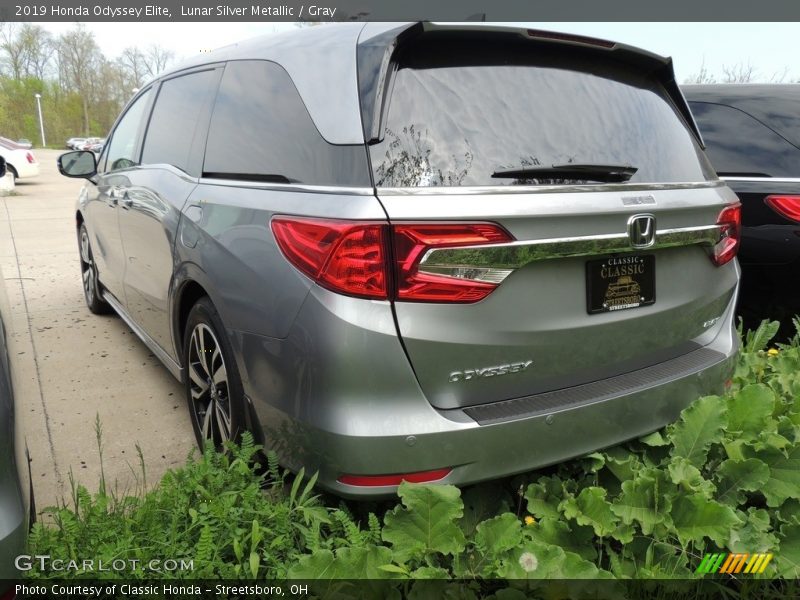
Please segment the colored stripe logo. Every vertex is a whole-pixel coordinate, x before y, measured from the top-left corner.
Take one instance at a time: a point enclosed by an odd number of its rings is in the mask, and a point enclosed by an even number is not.
[[[741,573],[752,574],[758,574],[763,573],[773,557],[773,553],[757,553],[753,554],[743,553],[716,553],[714,554],[705,554],[701,562],[696,571],[697,574],[719,573],[726,574],[737,574]]]

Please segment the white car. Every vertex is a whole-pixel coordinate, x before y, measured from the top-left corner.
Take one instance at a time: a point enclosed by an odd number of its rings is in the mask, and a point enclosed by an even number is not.
[[[75,150],[80,148],[77,146],[84,144],[87,138],[81,137],[74,137],[67,140],[66,144],[67,148]]]
[[[40,171],[40,166],[32,151],[19,147],[15,144],[10,144],[6,142],[0,141],[0,155],[6,160],[8,172],[11,173],[15,181],[19,178],[26,178],[39,176]]]

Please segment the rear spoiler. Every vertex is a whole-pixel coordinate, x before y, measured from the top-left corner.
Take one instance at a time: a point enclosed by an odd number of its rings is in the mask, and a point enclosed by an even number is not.
[[[701,145],[705,147],[701,134],[688,105],[675,79],[672,58],[664,57],[629,45],[584,36],[517,27],[479,23],[441,24],[426,22],[391,24],[367,23],[359,36],[357,52],[359,88],[363,129],[367,143],[375,142],[380,140],[395,65],[391,59],[402,45],[419,36],[439,32],[459,32],[481,34],[504,34],[528,39],[533,43],[567,45],[581,48],[599,58],[611,58],[615,61],[633,66],[640,72],[655,77],[663,86],[674,105]]]

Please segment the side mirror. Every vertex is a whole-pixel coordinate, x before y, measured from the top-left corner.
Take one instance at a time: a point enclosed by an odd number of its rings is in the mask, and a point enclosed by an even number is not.
[[[4,177],[6,173],[7,170],[6,161],[4,157],[0,156],[0,177]]]
[[[97,165],[94,153],[90,151],[75,151],[62,154],[57,161],[59,172],[66,177],[79,178],[91,178],[97,174]]]

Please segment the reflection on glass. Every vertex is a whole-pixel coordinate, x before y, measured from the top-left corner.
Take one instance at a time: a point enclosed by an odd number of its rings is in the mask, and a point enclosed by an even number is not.
[[[406,57],[396,73],[382,140],[370,147],[376,184],[383,187],[478,186],[592,183],[592,178],[492,178],[497,169],[530,166],[548,167],[576,163],[590,165],[634,165],[637,170],[628,181],[653,183],[706,181],[714,175],[688,127],[681,120],[657,82],[622,71],[606,74],[597,66],[590,73],[585,65],[562,60],[555,67],[544,63],[541,55],[530,59],[515,54],[514,64],[504,64],[502,46],[448,50],[448,56],[459,56],[460,65],[428,64],[423,56]]]
[[[75,176],[82,176],[94,174],[95,169],[95,162],[92,152],[73,152],[62,155],[61,160],[61,165],[64,171],[69,174]]]
[[[416,130],[414,124],[403,128],[399,134],[387,128],[385,137],[390,139],[383,159],[376,169],[376,184],[381,187],[418,187],[441,186],[460,186],[466,177],[472,164],[472,154],[469,148],[469,141],[465,139],[463,155],[458,157],[453,155],[447,163],[449,169],[445,171],[432,165],[430,156],[433,150],[433,145],[427,130],[422,131]]]

